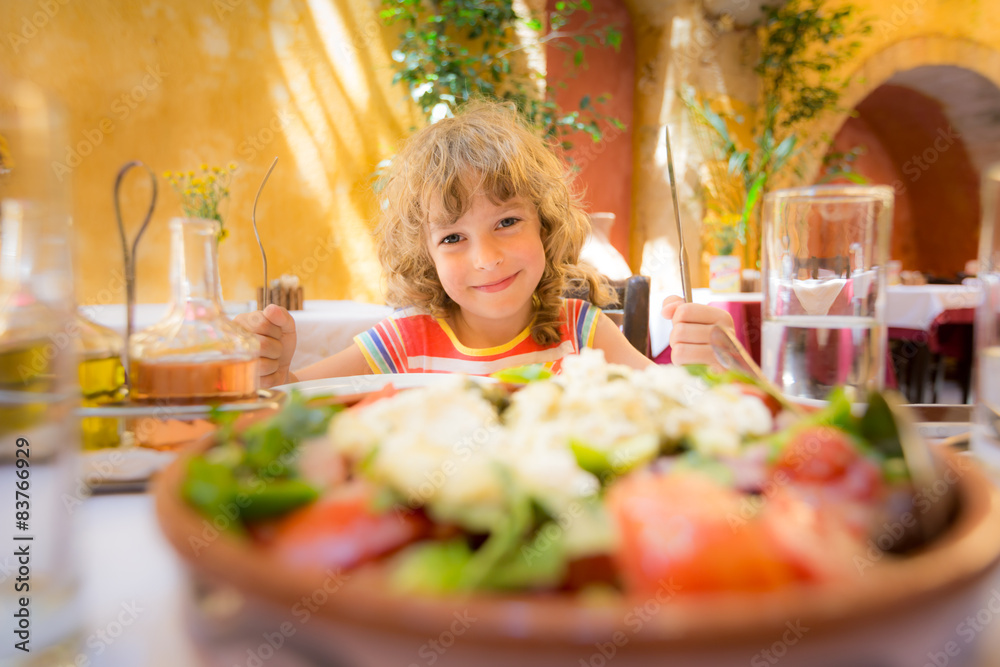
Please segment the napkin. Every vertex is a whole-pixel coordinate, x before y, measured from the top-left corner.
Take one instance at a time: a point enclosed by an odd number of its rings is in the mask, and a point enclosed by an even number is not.
[[[816,279],[794,280],[792,287],[794,292],[806,314],[811,315],[826,315],[835,300],[842,290],[847,279],[839,278],[820,280]]]

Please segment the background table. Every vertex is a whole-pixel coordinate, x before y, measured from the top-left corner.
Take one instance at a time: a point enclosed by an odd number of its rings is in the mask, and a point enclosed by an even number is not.
[[[316,362],[348,347],[354,336],[366,330],[391,313],[392,309],[387,306],[349,301],[310,300],[305,302],[303,310],[291,313],[296,322],[298,342],[292,365],[293,371]],[[980,297],[979,288],[961,285],[925,285],[921,286],[894,286],[887,288],[886,316],[888,327],[929,331],[934,320],[945,310],[975,307]],[[717,293],[705,288],[693,289],[693,300],[697,303],[716,306],[727,310],[733,317],[737,335],[759,361],[761,293]],[[650,296],[650,345],[653,357],[666,361],[664,353],[669,344],[671,323],[660,315],[661,303],[671,293],[655,290]],[[106,306],[86,306],[81,309],[90,318],[123,333],[125,328],[124,305],[117,304]],[[152,325],[167,313],[167,304],[139,304],[136,308],[136,330]],[[230,316],[255,309],[254,302],[227,302],[226,309]]]
[[[887,287],[886,322],[889,327],[929,330],[935,319],[945,311],[972,308],[977,306],[981,297],[981,291],[979,287],[960,285],[930,285],[910,286],[901,285]]]
[[[960,285],[939,285],[901,286],[887,287],[886,304],[886,322],[888,327],[928,331],[937,317],[947,310],[973,308],[978,304],[981,293],[979,287]],[[717,293],[705,288],[692,290],[693,302],[720,307],[733,315],[737,333],[749,350],[756,347],[759,360],[759,332],[761,293]],[[650,341],[653,357],[660,356],[669,344],[670,323],[663,320],[659,313],[663,300],[672,294],[665,292],[652,292],[650,300]]]

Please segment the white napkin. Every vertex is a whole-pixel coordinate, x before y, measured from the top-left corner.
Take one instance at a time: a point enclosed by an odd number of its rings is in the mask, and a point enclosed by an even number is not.
[[[873,269],[866,271],[856,271],[852,272],[851,277],[853,281],[853,297],[862,299],[867,298],[870,288],[876,277],[876,271]]]
[[[826,315],[835,300],[842,290],[847,279],[837,278],[820,280],[816,279],[798,280],[793,281],[793,290],[807,315]]]

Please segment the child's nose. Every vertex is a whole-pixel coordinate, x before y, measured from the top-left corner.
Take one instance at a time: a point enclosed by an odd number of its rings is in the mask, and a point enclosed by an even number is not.
[[[499,246],[491,241],[483,241],[478,244],[477,261],[477,268],[482,269],[490,269],[500,264],[503,260],[503,255]]]

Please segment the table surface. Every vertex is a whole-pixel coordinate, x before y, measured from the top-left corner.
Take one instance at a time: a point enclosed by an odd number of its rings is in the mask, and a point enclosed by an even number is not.
[[[961,285],[934,285],[906,286],[887,286],[886,303],[886,326],[928,330],[936,317],[945,310],[976,307],[981,297],[980,287]],[[667,292],[653,292],[650,296],[650,343],[655,357],[668,345],[671,326],[658,314],[663,300],[672,294]],[[743,293],[726,293],[714,292],[706,288],[692,289],[693,302],[705,305],[721,303],[759,303],[762,298],[761,292]]]
[[[292,312],[296,325],[298,342],[291,366],[294,372],[351,346],[354,336],[366,330],[391,313],[391,307],[351,301],[309,300],[304,303],[304,310]],[[979,288],[960,285],[926,285],[922,286],[892,286],[887,289],[887,326],[922,329],[926,330],[937,315],[947,309],[974,307],[979,300]],[[661,303],[670,293],[655,291],[650,294],[650,342],[654,357],[667,348],[672,324],[660,316]],[[82,310],[89,318],[123,333],[125,328],[125,310],[122,304],[101,306],[85,306]],[[752,303],[761,301],[761,293],[716,293],[704,287],[692,291],[694,302],[704,304],[728,302]],[[136,308],[136,330],[153,325],[166,314],[168,304],[139,304]],[[228,302],[225,307],[230,315],[251,310],[256,306],[253,302]]]

